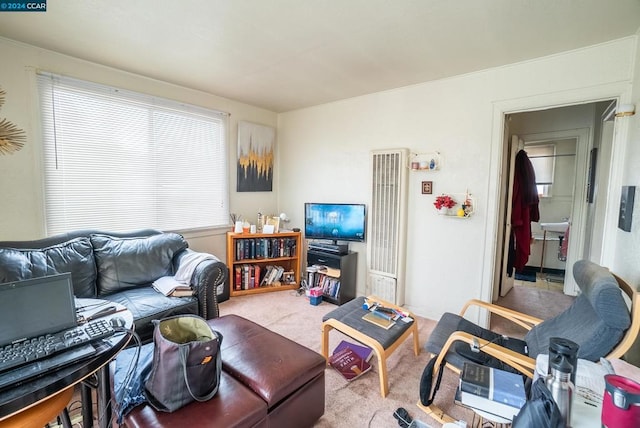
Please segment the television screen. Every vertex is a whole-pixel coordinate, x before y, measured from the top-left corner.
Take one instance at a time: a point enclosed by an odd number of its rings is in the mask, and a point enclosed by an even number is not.
[[[340,240],[361,242],[365,242],[366,218],[366,208],[364,204],[322,203],[305,203],[305,237],[308,239],[324,239],[336,241]]]

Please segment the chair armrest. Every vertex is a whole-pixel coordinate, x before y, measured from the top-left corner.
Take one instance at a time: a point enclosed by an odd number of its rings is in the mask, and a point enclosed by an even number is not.
[[[486,309],[493,313],[511,321],[527,330],[531,330],[532,327],[542,322],[543,320],[526,314],[503,307],[475,299],[473,299],[468,301],[462,309],[459,315],[464,316],[465,312],[472,306],[478,306]]]
[[[482,351],[496,358],[514,368],[531,379],[535,370],[535,359],[529,357],[518,353],[509,349],[462,331],[456,331],[450,335],[438,357],[434,366],[434,370],[438,367],[455,341],[462,341],[472,345],[477,342]],[[459,372],[459,369],[451,366],[454,371]]]
[[[219,316],[219,311],[217,297],[217,287],[222,284],[226,283],[228,276],[228,270],[226,264],[213,256],[215,259],[206,259],[197,264],[191,278],[190,284],[193,288],[198,299],[199,311],[199,315],[206,319],[211,319]],[[187,249],[177,254],[174,260],[174,268],[176,272],[180,265],[182,259],[185,255],[195,253],[192,249]]]

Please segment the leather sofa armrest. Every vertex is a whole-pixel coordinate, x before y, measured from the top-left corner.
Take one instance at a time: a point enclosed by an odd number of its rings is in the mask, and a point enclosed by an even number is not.
[[[199,315],[206,319],[211,319],[219,316],[219,311],[217,297],[217,289],[221,284],[225,284],[228,278],[228,268],[223,262],[216,258],[214,259],[206,259],[200,262],[196,267],[191,278],[190,284],[194,289],[198,299]],[[177,254],[174,260],[174,269],[177,270],[183,257],[189,253],[194,253],[192,249],[187,249]]]

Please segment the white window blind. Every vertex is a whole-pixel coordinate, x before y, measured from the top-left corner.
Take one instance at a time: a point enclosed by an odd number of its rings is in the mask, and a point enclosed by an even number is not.
[[[536,185],[552,185],[554,177],[555,157],[555,145],[537,145],[535,146],[527,146],[525,149],[534,169],[536,178]]]
[[[46,73],[38,73],[38,79],[43,129],[46,225],[48,235],[84,228],[96,228],[111,231],[123,231],[144,228],[155,228],[161,230],[184,230],[228,225],[227,114],[133,92]]]

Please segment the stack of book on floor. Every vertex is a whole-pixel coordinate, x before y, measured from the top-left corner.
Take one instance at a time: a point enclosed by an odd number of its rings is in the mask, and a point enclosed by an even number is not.
[[[371,366],[368,362],[373,353],[372,349],[366,346],[349,342],[342,340],[334,350],[329,359],[329,364],[341,374],[347,381],[351,381],[361,376],[371,370]]]
[[[511,421],[519,412],[526,400],[523,376],[518,374],[472,363],[465,362],[460,377],[459,389],[456,393],[456,402],[477,411],[493,415]]]

